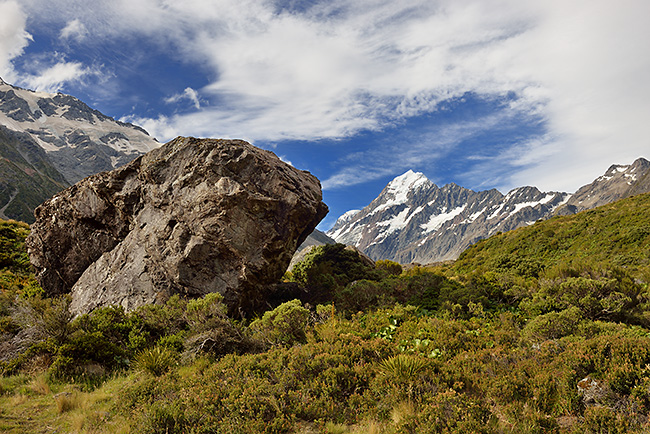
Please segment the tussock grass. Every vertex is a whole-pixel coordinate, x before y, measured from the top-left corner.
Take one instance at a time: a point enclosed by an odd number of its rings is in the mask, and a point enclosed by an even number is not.
[[[48,382],[45,374],[40,374],[32,379],[29,385],[29,389],[33,392],[40,395],[48,395],[52,393],[50,386]]]
[[[379,363],[378,367],[380,374],[398,381],[406,381],[406,382],[414,380],[419,373],[429,366],[429,362],[421,357],[407,354],[398,354],[382,361]]]
[[[84,398],[81,393],[75,392],[63,392],[58,394],[54,397],[58,413],[60,414],[74,410],[80,408],[82,408],[85,402]]]
[[[176,365],[177,358],[175,353],[170,349],[165,347],[157,346],[157,347],[146,349],[138,354],[134,362],[134,366],[136,370],[150,374],[154,376],[160,376],[169,371],[172,367]]]
[[[416,407],[412,401],[407,400],[399,403],[392,409],[391,414],[391,420],[397,425],[402,423],[409,418],[416,415]]]

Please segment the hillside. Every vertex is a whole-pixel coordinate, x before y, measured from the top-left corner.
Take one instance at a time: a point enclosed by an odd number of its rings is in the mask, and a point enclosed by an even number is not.
[[[456,262],[434,267],[412,267],[405,270],[390,261],[378,261],[375,268],[341,244],[316,247],[285,277],[304,294],[317,287],[326,299],[285,302],[251,320],[236,322],[226,316],[221,298],[214,294],[193,301],[174,297],[166,303],[125,313],[122,308],[104,308],[73,320],[67,313],[69,298],[41,299],[32,284],[7,284],[25,278],[24,246],[25,224],[6,222],[0,224],[0,242],[10,258],[3,263],[0,309],[0,427],[11,434],[29,431],[155,433],[442,433],[641,433],[650,431],[650,291],[650,195],[643,194],[572,216],[557,217],[485,239],[465,251]]]
[[[555,217],[545,221],[538,221],[532,226],[498,234],[485,240],[481,240],[463,252],[451,268],[457,273],[525,270],[528,263],[527,273],[531,275],[540,275],[546,270],[575,267],[621,267],[638,277],[650,275],[650,210],[650,194],[641,194],[571,216]]]
[[[46,154],[33,140],[28,134],[12,131],[0,125],[0,218],[6,218],[11,217],[29,223],[34,221],[33,210],[44,201],[68,186],[68,183],[49,161]]]

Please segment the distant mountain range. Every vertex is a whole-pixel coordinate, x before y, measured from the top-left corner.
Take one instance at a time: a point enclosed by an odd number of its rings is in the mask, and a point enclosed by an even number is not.
[[[13,86],[0,79],[0,217],[33,222],[33,209],[55,193],[89,175],[116,168],[157,147],[161,145],[143,129],[134,125],[117,121],[88,106],[76,98],[62,93],[53,94],[28,90]]]
[[[650,162],[642,158],[629,165],[614,165],[592,183],[581,188],[574,194],[559,192],[541,192],[535,187],[519,187],[504,195],[495,189],[476,192],[452,183],[439,188],[422,174],[409,171],[391,181],[378,196],[364,209],[350,211],[341,216],[327,234],[338,242],[355,246],[375,260],[389,259],[402,263],[429,263],[455,259],[470,245],[494,234],[533,224],[538,220],[560,215],[572,214],[636,194],[650,191]]]

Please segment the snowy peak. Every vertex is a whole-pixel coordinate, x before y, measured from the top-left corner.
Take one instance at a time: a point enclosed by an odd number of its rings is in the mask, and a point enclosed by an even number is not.
[[[415,262],[426,263],[454,259],[470,245],[499,231],[507,231],[531,224],[558,214],[578,212],[578,208],[574,204],[589,196],[591,203],[582,206],[591,207],[632,194],[650,191],[650,162],[641,158],[628,166],[613,166],[593,183],[580,189],[575,195],[561,192],[542,192],[534,186],[517,187],[504,195],[495,189],[476,192],[451,183],[439,188],[420,173],[409,171],[389,182],[377,198],[362,210],[344,214],[327,234],[338,242],[354,245],[373,259],[389,259],[404,263]]]
[[[411,191],[417,190],[419,188],[425,186],[427,187],[432,185],[431,181],[421,172],[416,172],[409,170],[403,174],[397,177],[388,183],[385,189],[386,193],[394,195],[396,197],[401,196],[399,197],[406,196]]]
[[[0,124],[13,131],[29,134],[38,145],[47,152],[53,164],[69,183],[74,183],[84,177],[98,172],[115,168],[161,145],[143,129],[134,125],[117,121],[88,106],[77,98],[60,93],[37,92],[13,86],[0,79]]]

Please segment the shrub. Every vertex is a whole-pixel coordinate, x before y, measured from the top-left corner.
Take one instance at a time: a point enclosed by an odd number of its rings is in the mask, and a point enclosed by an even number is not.
[[[542,341],[550,339],[556,339],[573,334],[576,330],[582,318],[581,311],[578,307],[572,307],[559,312],[553,312],[538,316],[529,321],[523,331],[523,335],[528,338],[537,341]]]
[[[315,246],[305,258],[293,267],[291,277],[294,281],[304,286],[310,293],[313,302],[326,302],[331,300],[335,290],[345,286],[354,281],[364,279],[377,280],[379,277],[371,261],[362,258],[358,252],[341,244]]]
[[[399,263],[389,260],[378,260],[375,264],[376,269],[382,271],[385,275],[390,276],[397,276],[401,274],[403,270],[401,265]]]
[[[288,345],[298,342],[306,342],[306,336],[305,330],[310,316],[308,309],[304,308],[299,300],[293,300],[288,302],[284,303],[273,310],[265,312],[262,318],[254,321],[250,326],[254,337],[266,343],[276,345]]]

